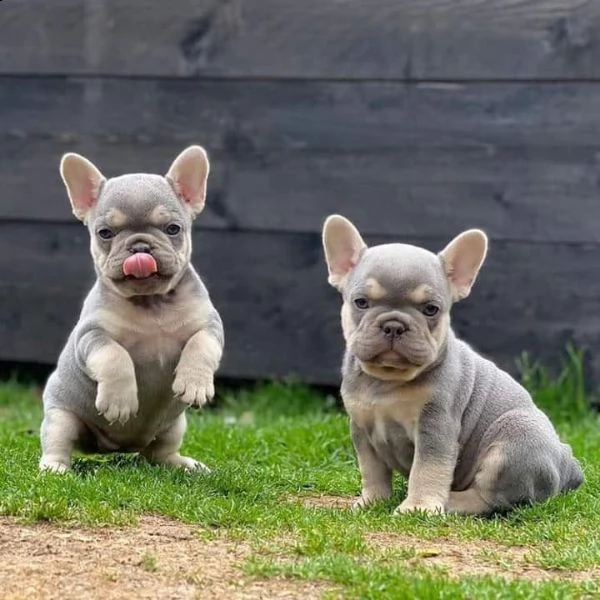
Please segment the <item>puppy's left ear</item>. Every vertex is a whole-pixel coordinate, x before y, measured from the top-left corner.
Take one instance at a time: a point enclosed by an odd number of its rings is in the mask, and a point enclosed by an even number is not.
[[[462,233],[452,240],[439,255],[451,286],[453,299],[456,302],[468,296],[486,256],[488,244],[487,235],[482,231],[475,228]]]
[[[84,157],[74,153],[68,153],[63,156],[60,165],[60,173],[68,193],[74,215],[80,220],[85,223],[90,212],[97,203],[102,186],[106,180],[100,171],[94,164]]]
[[[206,187],[209,170],[209,161],[205,150],[199,146],[191,146],[186,149],[175,159],[166,175],[166,179],[170,182],[182,203],[189,207],[194,217],[198,215],[204,208],[206,193]]]
[[[367,247],[356,227],[347,219],[339,215],[331,215],[326,220],[323,227],[323,243],[329,274],[328,283],[339,290],[344,278],[357,264],[363,252]]]

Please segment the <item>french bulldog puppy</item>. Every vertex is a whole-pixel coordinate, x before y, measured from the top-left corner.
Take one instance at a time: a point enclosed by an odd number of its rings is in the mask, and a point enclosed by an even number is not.
[[[547,416],[536,407],[527,391],[507,374],[456,337],[449,322],[452,304],[468,296],[487,252],[487,238],[481,230],[466,230],[437,255],[413,245],[389,244],[367,248],[356,227],[342,216],[332,215],[324,223],[323,239],[330,284],[342,293],[341,322],[346,345],[341,392],[350,420],[352,437],[362,477],[362,492],[354,508],[361,508],[377,500],[391,497],[392,473],[396,470],[408,477],[408,494],[395,513],[418,510],[430,513],[484,514],[507,510],[521,503],[542,501],[555,494],[575,489],[583,483],[583,474],[568,445],[562,443]]]
[[[152,174],[132,174],[106,179],[90,161],[76,154],[65,154],[59,167],[75,214],[87,226],[91,239],[91,250],[97,279],[84,302],[79,321],[73,329],[43,392],[44,417],[41,429],[41,469],[60,472],[69,470],[74,449],[86,452],[138,452],[152,463],[207,470],[203,464],[179,453],[186,427],[186,407],[203,405],[214,396],[213,376],[221,359],[224,342],[222,322],[203,283],[190,262],[192,221],[204,208],[209,163],[204,149],[191,145],[176,158],[165,177]]]

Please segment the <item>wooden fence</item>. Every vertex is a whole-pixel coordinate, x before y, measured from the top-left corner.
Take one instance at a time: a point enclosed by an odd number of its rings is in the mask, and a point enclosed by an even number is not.
[[[0,360],[54,363],[93,277],[86,230],[72,216],[58,173],[59,156],[66,151],[82,152],[110,176],[132,171],[165,172],[173,157],[190,142],[207,147],[213,164],[206,210],[196,228],[194,261],[204,277],[226,325],[227,346],[223,376],[256,379],[294,375],[315,383],[337,383],[341,351],[338,296],[327,285],[319,232],[325,215],[338,211],[355,221],[369,243],[406,241],[437,250],[462,229],[482,226],[491,236],[490,255],[471,297],[455,311],[454,327],[478,348],[511,369],[522,350],[554,363],[569,340],[589,350],[589,370],[600,382],[600,2],[592,0],[168,0],[10,0],[0,4]]]

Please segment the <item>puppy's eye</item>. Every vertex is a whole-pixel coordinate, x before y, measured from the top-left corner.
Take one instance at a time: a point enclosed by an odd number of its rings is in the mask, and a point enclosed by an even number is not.
[[[168,225],[165,230],[168,235],[173,236],[178,235],[181,231],[181,226],[175,223],[171,223],[173,224]]]
[[[107,228],[100,228],[97,232],[97,234],[100,238],[104,240],[108,240],[115,236],[114,235],[113,231]]]
[[[359,297],[354,300],[354,303],[356,307],[362,310],[366,309],[369,307],[369,303],[367,299],[363,297]]]
[[[432,304],[426,304],[422,309],[422,313],[427,317],[433,317],[437,315],[440,309],[436,305]]]

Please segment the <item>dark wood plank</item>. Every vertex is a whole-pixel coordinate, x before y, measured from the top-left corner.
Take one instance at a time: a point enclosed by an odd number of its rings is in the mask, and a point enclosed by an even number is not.
[[[185,145],[196,141],[208,147],[213,163],[207,208],[200,221],[205,227],[316,232],[329,212],[341,212],[356,220],[366,232],[401,236],[448,237],[464,227],[481,226],[497,238],[548,241],[600,241],[600,204],[598,200],[600,184],[600,87],[587,85],[467,85],[455,86],[298,82],[246,82],[142,81],[34,78],[0,78],[0,178],[0,218],[67,221],[72,218],[57,168],[62,152],[79,151],[95,161],[108,176],[139,170],[162,172]]]
[[[534,79],[538,78],[597,79],[600,73],[600,4],[587,0],[494,0],[384,0],[329,2],[319,0],[174,0],[160,3],[150,0],[34,0],[4,2],[0,14],[0,73],[59,73],[180,76],[335,78],[420,79]]]
[[[337,384],[342,349],[339,316],[340,297],[326,283],[320,240],[317,234],[199,231],[195,235],[194,261],[203,275],[225,323],[227,347],[221,375],[236,378],[257,378],[295,376],[312,383]],[[597,276],[600,244],[535,244],[492,241],[489,257],[471,297],[456,307],[454,321],[456,329],[472,344],[514,372],[516,357],[525,350],[553,365],[569,340],[591,351],[589,369],[595,383],[600,383],[600,358],[595,351],[600,334],[600,321],[593,316],[599,314],[600,280]],[[76,317],[93,273],[84,228],[73,224],[11,224],[0,222],[0,360],[53,362]],[[435,239],[424,244],[437,252],[447,240]],[[390,242],[387,236],[368,237],[368,243]]]

